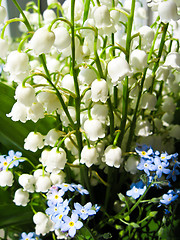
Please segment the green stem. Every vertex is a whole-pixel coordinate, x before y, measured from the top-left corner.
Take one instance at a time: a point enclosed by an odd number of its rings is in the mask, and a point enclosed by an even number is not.
[[[30,24],[25,15],[19,4],[18,4],[16,0],[12,0],[17,8],[21,14],[24,20],[24,24],[25,24],[28,30],[29,31],[33,31],[33,29],[32,29]]]
[[[159,66],[160,59],[163,51],[165,40],[166,35],[169,23],[168,23],[164,25],[163,31],[160,44],[158,53],[157,58],[157,60],[154,65],[152,72],[153,79],[152,80],[152,84],[149,90],[150,93],[152,93],[154,88],[155,78],[155,74]]]
[[[11,19],[7,21],[6,22],[6,23],[3,28],[1,32],[1,37],[3,40],[5,32],[6,28],[10,23],[17,22],[23,22],[24,24],[24,20],[23,20],[19,18],[14,18],[12,19]]]
[[[21,52],[23,46],[26,40],[32,36],[32,34],[28,34],[30,35],[25,36],[21,41],[19,45],[17,50],[20,52]]]
[[[41,4],[41,0],[38,0],[38,24],[40,29],[41,27],[41,8],[40,10]]]
[[[58,98],[65,113],[69,121],[73,128],[74,127],[75,127],[74,121],[72,119],[70,115],[67,107],[59,91],[56,86],[52,83],[51,78],[49,72],[47,68],[44,54],[40,54],[42,55],[39,55],[39,57],[43,66],[44,69],[47,76],[46,78],[49,84],[53,87],[56,92]]]

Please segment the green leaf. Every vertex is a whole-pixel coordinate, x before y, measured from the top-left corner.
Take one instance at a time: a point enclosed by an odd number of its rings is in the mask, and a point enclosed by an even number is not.
[[[130,222],[132,223],[128,224],[134,228],[139,228],[140,227],[139,224],[138,224],[134,222]]]
[[[151,211],[149,214],[150,217],[154,217],[158,212],[159,211]]]
[[[33,213],[30,207],[19,207],[14,204],[9,204],[9,203],[7,204],[0,204],[0,229],[3,228],[10,226],[17,225],[31,224],[32,222]]]
[[[90,0],[85,0],[84,14],[83,17],[83,23],[87,20],[88,16],[89,9],[90,5]]]

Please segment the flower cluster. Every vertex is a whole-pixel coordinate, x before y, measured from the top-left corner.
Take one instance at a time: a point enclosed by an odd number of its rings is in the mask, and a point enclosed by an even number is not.
[[[111,0],[65,0],[61,5],[59,0],[35,1],[27,2],[25,9],[21,8],[17,0],[11,1],[20,13],[18,17],[6,20],[6,8],[2,5],[4,0],[0,0],[0,114],[1,118],[0,131],[0,151],[4,153],[4,146],[16,146],[16,149],[23,149],[23,155],[19,152],[9,151],[7,155],[0,155],[0,187],[9,187],[10,198],[14,203],[13,209],[20,213],[29,209],[34,213],[32,225],[28,225],[29,233],[22,232],[22,239],[60,239],[78,238],[91,239],[106,239],[111,237],[125,239],[150,239],[159,238],[159,233],[146,232],[152,224],[151,219],[157,223],[162,222],[162,215],[155,218],[155,213],[150,210],[157,203],[169,212],[173,207],[179,194],[178,185],[180,163],[176,152],[177,142],[180,138],[180,128],[177,117],[179,106],[179,83],[180,61],[178,28],[180,24],[179,5],[177,0],[151,0],[147,5],[159,15],[150,27],[147,23],[148,14],[144,1],[128,0],[121,1]],[[17,21],[21,35],[17,40],[7,35],[6,27]],[[149,199],[149,191],[159,191],[152,194],[155,198]],[[100,207],[103,213],[95,216]],[[31,230],[35,223],[35,235]],[[0,216],[0,222],[7,224]],[[27,164],[18,165],[25,160]],[[48,7],[42,7],[45,1]],[[125,196],[120,192],[127,192]],[[138,220],[135,224],[132,219]],[[8,217],[8,211],[4,215]],[[135,212],[138,216],[132,216]]]

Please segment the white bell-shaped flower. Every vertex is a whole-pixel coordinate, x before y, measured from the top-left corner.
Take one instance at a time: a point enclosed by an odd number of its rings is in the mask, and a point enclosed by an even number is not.
[[[80,71],[78,77],[79,80],[82,84],[91,85],[92,82],[97,78],[96,74],[94,70],[87,68],[84,67],[80,68]]]
[[[25,142],[24,147],[27,150],[31,150],[29,151],[35,152],[39,149],[43,148],[44,146],[44,141],[43,143],[44,137],[41,133],[37,132],[36,133],[34,132],[30,132],[27,137],[24,141]]]
[[[59,100],[56,94],[49,92],[40,92],[37,96],[37,100],[42,104],[44,108],[47,113],[51,113],[61,107],[60,104]]]
[[[82,17],[84,12],[84,2],[81,0],[76,0],[76,2],[74,12],[74,19],[76,22],[80,20],[81,20]],[[68,19],[70,20],[71,18],[71,0],[68,0],[64,1],[64,2],[62,6],[64,11],[64,14],[67,18]]]
[[[69,119],[67,117],[66,113],[62,110],[58,111],[59,115],[60,113],[60,118],[64,126],[67,127],[69,124]],[[72,106],[68,106],[68,110],[73,121],[76,122],[76,112],[74,107]]]
[[[108,109],[107,105],[102,104],[98,104],[98,102],[96,105],[95,103],[91,109],[91,114],[93,119],[97,119],[98,120],[104,124],[106,123],[108,115]]]
[[[10,72],[10,74],[18,75],[19,74],[27,72],[29,69],[29,59],[27,53],[19,52],[15,50],[16,51],[13,51],[8,55],[6,64],[4,70]]]
[[[5,58],[7,57],[9,46],[8,42],[4,39],[0,38],[0,58],[4,59]]]
[[[28,192],[23,190],[23,188],[18,188],[20,189],[17,189],[15,193],[13,202],[18,206],[26,206],[29,201],[30,201],[29,197],[29,193]]]
[[[180,71],[180,54],[176,52],[170,52],[167,56],[165,61],[164,66],[168,66],[166,67],[177,69],[175,70]]]
[[[161,108],[164,112],[173,113],[175,111],[176,107],[176,105],[173,98],[172,97],[168,97],[168,96],[163,99],[164,100],[161,106]]]
[[[138,136],[146,137],[152,134],[152,127],[149,121],[148,120],[144,120],[140,119],[136,122],[135,135]]]
[[[136,49],[132,51],[130,55],[130,63],[134,70],[138,71],[142,71],[146,66],[147,68],[147,53],[145,51],[137,49]]]
[[[27,120],[33,120],[31,121],[36,122],[40,119],[44,118],[44,112],[42,104],[38,102],[34,102],[27,110]]]
[[[0,6],[0,24],[3,24],[6,16],[7,15],[6,8],[2,6]]]
[[[40,176],[36,179],[35,188],[36,192],[43,192],[43,193],[48,191],[51,186],[52,183],[49,176],[45,175],[46,176]]]
[[[95,119],[89,120],[89,119],[84,122],[84,129],[86,133],[88,138],[92,141],[95,141],[99,139],[97,138],[104,138],[105,136],[105,129],[104,129],[102,124],[99,120]]]
[[[166,81],[170,73],[170,70],[168,66],[165,66],[163,65],[159,67],[158,68],[156,72],[156,80],[161,81],[161,80]]]
[[[122,155],[122,151],[120,147],[115,146],[111,145],[110,145],[105,149],[104,153],[104,157],[103,160],[108,166],[113,167],[119,168],[121,164],[123,161]]]
[[[167,127],[171,124],[174,119],[174,114],[171,113],[173,112],[165,112],[162,117],[161,119],[163,124],[163,126]]]
[[[54,11],[51,9],[46,9],[43,13],[43,18],[45,26],[46,25],[50,24],[55,18],[56,20],[56,15]]]
[[[167,0],[169,1],[163,1],[159,3],[158,8],[158,13],[162,21],[166,23],[172,20],[176,21],[180,19],[180,17],[177,13],[177,6],[175,2],[171,0]]]
[[[89,149],[88,146],[84,146],[81,152],[81,159],[80,161],[83,165],[84,163],[87,167],[91,167],[92,165],[97,163],[98,162],[97,157],[98,159],[98,154],[96,148],[92,146],[91,145]]]
[[[178,139],[176,140],[180,140],[180,125],[175,124],[175,125],[170,126],[169,135],[172,137]]]
[[[50,174],[50,178],[53,185],[60,184],[64,183],[65,181],[66,174],[62,171],[58,172],[60,173],[53,172]]]
[[[147,92],[143,94],[141,98],[140,107],[143,109],[152,110],[150,111],[155,110],[155,107],[157,100],[156,96]]]
[[[50,32],[47,28],[43,27],[44,28],[39,28],[34,34],[29,43],[29,48],[32,49],[35,55],[39,55],[43,53],[49,53],[53,44],[55,40],[55,35],[51,30]]]
[[[33,102],[35,102],[36,101],[35,92],[34,88],[31,85],[27,84],[25,85],[27,86],[22,86],[20,83],[16,89],[14,98],[18,101],[25,105],[26,106],[31,106]]]
[[[53,230],[53,223],[49,217],[45,214],[41,212],[37,212],[33,217],[33,222],[36,224],[35,229],[36,234],[38,235],[42,234],[43,236],[47,234],[49,232]]]
[[[11,171],[2,170],[1,172],[0,170],[0,186],[3,187],[8,186],[12,186],[14,180],[13,179],[13,175]]]
[[[108,95],[108,87],[107,82],[103,79],[97,79],[93,81],[91,85],[91,97],[93,102],[97,102],[100,101],[104,103],[107,101]]]
[[[134,156],[130,156],[127,160],[124,165],[124,167],[126,171],[131,173],[132,174],[136,174],[138,170],[137,167],[137,166],[139,162]]]
[[[24,123],[26,122],[27,118],[27,107],[23,104],[19,103],[21,102],[16,102],[13,106],[10,113],[5,115],[8,117],[12,117],[10,118],[14,121],[20,121]]]
[[[53,148],[49,151],[49,152],[47,156],[49,157],[47,158],[45,163],[47,172],[53,172],[51,171],[56,170],[58,171],[63,170],[66,163],[67,162],[66,153],[62,148],[57,149],[57,147]]]
[[[45,137],[44,144],[44,145],[48,145],[52,147],[54,146],[56,142],[60,137],[62,134],[62,132],[58,130],[54,129],[51,129],[47,134]]]
[[[70,47],[71,41],[71,37],[69,33],[65,27],[58,27],[53,30],[53,31],[55,35],[55,37],[54,46],[60,51],[68,47],[69,45]]]
[[[68,75],[65,75],[61,82],[61,87],[66,89],[74,93],[75,93],[74,80],[73,76],[69,75],[71,74],[66,74]]]
[[[93,15],[96,27],[101,29],[105,28],[113,26],[112,25],[112,23],[110,17],[110,13],[107,6],[106,5],[102,5],[98,7],[95,10]]]
[[[20,174],[19,180],[18,178],[19,183],[23,188],[24,190],[28,192],[33,193],[35,189],[35,179],[33,175],[27,174],[22,174],[21,176]]]
[[[73,134],[71,134],[70,139],[68,136],[64,141],[65,146],[70,152],[71,150],[72,155],[77,155],[78,154],[77,141],[76,136]]]
[[[130,67],[128,63],[125,59],[121,57],[117,57],[117,58],[111,60],[108,64],[108,72],[112,80],[112,83],[115,85],[120,81],[126,76],[130,76],[131,74],[131,72]]]
[[[141,39],[141,43],[143,47],[144,50],[146,50],[150,49],[152,42],[154,38],[155,33],[153,29],[148,26],[142,26],[142,27],[138,29],[139,34],[140,32]]]
[[[61,64],[60,61],[53,57],[47,57],[49,56],[46,57],[47,67],[48,69],[51,73],[54,72],[60,71]]]
[[[42,166],[46,166],[46,164],[50,151],[51,150],[45,149],[44,149],[41,154],[41,158],[40,156],[39,161],[44,165]]]

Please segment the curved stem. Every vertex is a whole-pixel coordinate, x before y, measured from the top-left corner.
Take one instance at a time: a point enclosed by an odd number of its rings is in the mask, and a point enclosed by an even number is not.
[[[16,22],[23,22],[24,24],[24,20],[19,18],[14,18],[12,19],[11,19],[7,21],[6,22],[6,23],[3,28],[1,32],[1,37],[3,40],[4,36],[6,27],[11,23]]]

